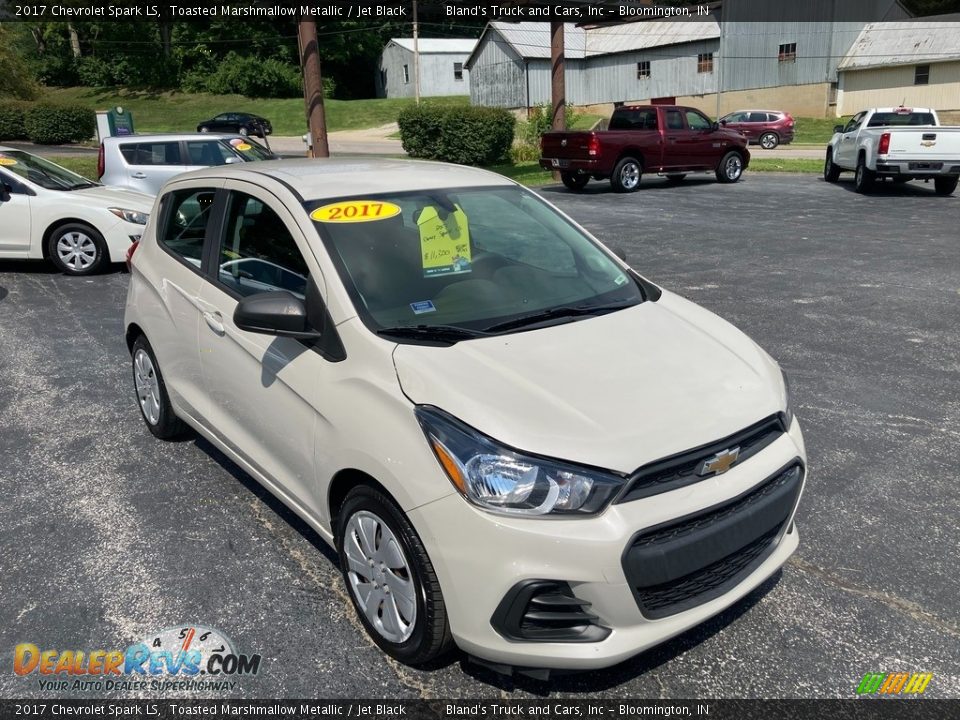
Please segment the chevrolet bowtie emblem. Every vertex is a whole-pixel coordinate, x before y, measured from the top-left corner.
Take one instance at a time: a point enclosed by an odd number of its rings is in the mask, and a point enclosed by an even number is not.
[[[738,446],[733,448],[724,450],[709,458],[702,463],[698,471],[698,475],[703,476],[711,474],[719,475],[730,469],[738,460],[740,449]]]

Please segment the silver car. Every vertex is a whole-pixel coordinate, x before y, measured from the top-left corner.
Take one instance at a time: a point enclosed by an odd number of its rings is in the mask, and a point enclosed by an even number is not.
[[[273,153],[263,146],[247,137],[234,134],[196,133],[178,134],[130,135],[104,138],[100,145],[98,161],[98,175],[102,184],[128,188],[155,196],[163,184],[172,177],[181,173],[206,167],[245,162],[275,159]]]

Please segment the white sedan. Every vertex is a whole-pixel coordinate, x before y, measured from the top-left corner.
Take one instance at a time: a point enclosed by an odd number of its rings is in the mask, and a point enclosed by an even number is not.
[[[61,272],[73,275],[86,275],[102,270],[108,263],[124,261],[131,244],[141,236],[154,198],[136,191],[102,186],[49,161],[21,150],[0,146],[0,259],[50,259]]]

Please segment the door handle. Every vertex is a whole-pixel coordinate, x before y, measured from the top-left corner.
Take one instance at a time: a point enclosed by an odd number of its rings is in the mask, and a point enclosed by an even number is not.
[[[203,311],[202,315],[207,325],[209,326],[211,330],[219,336],[223,336],[225,333],[225,328],[223,324],[223,318],[220,312],[214,311],[215,312]]]
[[[140,172],[136,172],[132,174],[132,178],[137,179],[146,179],[147,176],[144,173]]]

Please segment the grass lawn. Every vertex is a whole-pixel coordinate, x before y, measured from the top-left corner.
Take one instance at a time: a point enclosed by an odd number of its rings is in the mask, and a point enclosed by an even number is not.
[[[818,173],[823,171],[823,160],[819,159],[791,158],[760,158],[752,157],[747,172],[753,171],[764,172]]]
[[[132,91],[86,87],[48,88],[41,99],[59,103],[78,103],[96,110],[103,110],[120,105],[132,111],[136,130],[140,132],[194,132],[198,123],[226,111],[249,112],[268,118],[273,126],[274,134],[282,136],[299,136],[306,132],[304,104],[302,98],[282,99],[252,99],[237,95],[190,94],[173,92]],[[325,111],[329,131],[361,129],[381,126],[395,121],[401,109],[413,103],[413,97],[396,99],[342,100],[325,100]],[[469,105],[468,95],[422,99],[425,104],[454,105]]]
[[[833,126],[840,124],[845,124],[848,118],[795,118],[795,131],[794,144],[812,144],[826,146],[833,134]]]
[[[87,178],[93,181],[97,181],[97,155],[70,155],[46,156],[47,159],[56,164],[66,168]]]

